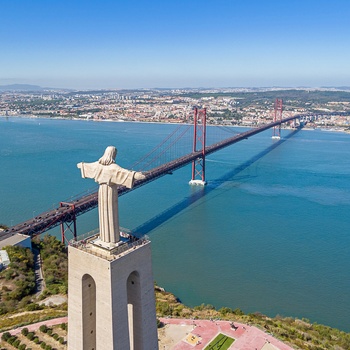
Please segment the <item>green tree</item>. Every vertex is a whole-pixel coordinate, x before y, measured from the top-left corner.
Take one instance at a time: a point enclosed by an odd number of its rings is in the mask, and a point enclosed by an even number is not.
[[[48,329],[49,328],[45,325],[41,325],[39,328],[40,331],[44,333],[47,333]]]
[[[8,341],[8,340],[11,336],[12,335],[8,332],[4,332],[1,337],[2,340],[4,341]]]
[[[22,335],[27,336],[29,332],[28,328],[24,328],[21,330],[21,334],[24,334]]]
[[[30,332],[27,334],[27,338],[31,341],[33,340],[35,336],[34,332]]]

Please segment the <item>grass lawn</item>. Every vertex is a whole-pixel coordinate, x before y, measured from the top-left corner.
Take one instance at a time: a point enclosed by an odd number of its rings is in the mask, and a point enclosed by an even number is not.
[[[217,350],[215,349],[222,350],[226,350],[231,346],[234,341],[234,339],[229,337],[225,335],[220,333],[207,345],[204,350]]]

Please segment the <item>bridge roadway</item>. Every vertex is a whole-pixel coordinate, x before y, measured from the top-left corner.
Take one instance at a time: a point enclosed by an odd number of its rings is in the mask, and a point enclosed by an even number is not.
[[[40,214],[34,218],[23,222],[11,227],[0,234],[0,241],[10,237],[17,233],[28,235],[33,237],[60,225],[63,222],[72,222],[74,218],[98,206],[98,191],[94,193],[87,195],[68,203],[63,203],[61,207]],[[123,195],[156,179],[165,175],[170,174],[174,171],[188,164],[202,156],[202,151],[197,151],[171,161],[144,173],[147,178],[135,181],[133,189],[129,189],[123,186],[119,186],[118,193],[119,196]],[[238,142],[280,124],[304,117],[303,115],[296,115],[291,117],[285,118],[280,121],[267,124],[262,126],[236,135],[232,137],[206,147],[206,155],[210,154],[223,148]]]

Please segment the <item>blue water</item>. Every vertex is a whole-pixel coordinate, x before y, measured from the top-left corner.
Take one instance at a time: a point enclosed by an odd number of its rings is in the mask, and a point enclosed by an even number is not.
[[[211,304],[218,308],[225,306],[242,309],[246,313],[258,311],[271,316],[278,315],[300,317],[350,331],[350,156],[350,134],[303,130],[290,136],[291,131],[282,129],[282,140],[278,143],[271,139],[271,131],[266,131],[207,157],[207,184],[205,188],[191,188],[188,183],[192,169],[188,166],[134,191],[120,198],[120,215],[121,225],[149,235],[152,242],[154,277],[158,284],[172,292],[188,305]],[[30,218],[83,191],[96,189],[93,181],[81,178],[75,163],[98,160],[107,144],[115,145],[118,149],[117,163],[127,168],[163,140],[177,126],[156,124],[92,122],[15,118],[0,118],[0,223],[11,225]],[[97,212],[95,210],[78,218],[78,234],[97,228]]]

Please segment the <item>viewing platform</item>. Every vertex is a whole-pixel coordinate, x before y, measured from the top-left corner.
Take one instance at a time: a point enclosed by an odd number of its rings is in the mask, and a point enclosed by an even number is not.
[[[146,235],[140,238],[133,235],[130,231],[126,229],[122,229],[120,232],[120,238],[119,242],[115,243],[108,243],[102,242],[99,238],[99,229],[96,229],[80,236],[78,236],[76,240],[73,239],[69,241],[69,246],[82,250],[107,260],[112,261],[125,255],[136,249],[141,246],[151,243]]]

